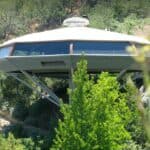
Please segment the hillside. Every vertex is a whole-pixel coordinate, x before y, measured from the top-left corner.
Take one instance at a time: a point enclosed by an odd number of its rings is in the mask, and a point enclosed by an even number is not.
[[[137,91],[133,87],[128,85],[124,79],[118,82],[117,79],[116,74],[110,74],[104,73],[102,78],[97,75],[88,76],[86,69],[86,63],[81,64],[78,71],[75,75],[75,81],[80,88],[70,93],[74,100],[75,106],[63,105],[62,110],[50,103],[47,99],[43,99],[33,91],[29,89],[22,84],[3,73],[0,73],[0,150],[12,150],[46,150],[50,148],[54,142],[53,140],[56,134],[55,130],[58,126],[59,119],[68,121],[66,127],[62,120],[59,127],[61,135],[57,137],[58,143],[62,144],[64,141],[70,146],[70,142],[65,141],[66,137],[69,138],[75,136],[71,140],[73,144],[83,146],[83,150],[87,150],[84,146],[91,146],[93,142],[95,146],[94,148],[99,150],[99,140],[103,141],[103,145],[107,146],[102,150],[114,150],[114,143],[117,145],[125,143],[126,148],[124,149],[119,148],[115,150],[145,150],[148,141],[142,125],[142,120],[135,102]],[[145,38],[150,37],[150,0],[68,0],[0,0],[0,43],[18,36],[30,33],[54,29],[62,26],[63,19],[73,16],[85,16],[89,18],[91,27],[92,27],[129,34],[140,36]],[[68,102],[68,81],[64,79],[57,79],[43,76],[39,78],[42,81],[58,95],[64,102]],[[120,132],[122,128],[124,132],[119,133],[119,132],[115,130],[115,126]],[[79,127],[83,128],[87,132],[82,132]],[[76,149],[75,147],[68,147],[69,150]],[[74,123],[78,123],[78,127],[74,124],[69,123],[72,121]],[[75,134],[77,130],[82,136]],[[30,84],[34,84],[27,79],[25,79]],[[79,144],[74,143],[76,138]],[[62,141],[59,139],[64,136],[65,137]],[[109,140],[113,143],[106,144]],[[113,140],[113,134],[117,138]],[[83,113],[84,117],[77,112]],[[101,135],[101,131],[106,134]],[[108,134],[110,138],[105,138]],[[119,102],[122,98],[123,103]],[[78,107],[77,103],[82,104]],[[82,106],[84,109],[86,113],[82,110]],[[113,148],[107,148],[111,145]],[[82,65],[85,67],[83,71]],[[114,87],[112,90],[112,82]],[[95,103],[91,103],[93,99]],[[108,108],[104,107],[108,104]],[[68,117],[64,118],[65,114]],[[101,120],[105,121],[102,124]],[[90,123],[87,126],[86,122]]]
[[[136,29],[139,33],[139,28],[143,28],[144,25],[150,24],[150,20],[149,19],[150,15],[149,11],[150,5],[150,0],[131,0],[133,1],[127,0],[126,6],[124,4],[124,0],[65,0],[62,1],[58,0],[50,0],[52,1],[47,0],[41,1],[43,0],[30,0],[26,1],[20,0],[1,0],[0,3],[0,41],[4,41],[23,34],[51,29],[61,26],[64,19],[70,16],[80,16],[84,15],[88,16],[91,23],[91,26],[103,29],[107,29],[112,31],[116,31],[131,34],[133,34],[133,29]]]
[[[149,38],[150,36],[150,25],[149,24],[145,24],[142,28],[143,29],[136,29],[134,32],[135,35],[138,36],[146,38]]]

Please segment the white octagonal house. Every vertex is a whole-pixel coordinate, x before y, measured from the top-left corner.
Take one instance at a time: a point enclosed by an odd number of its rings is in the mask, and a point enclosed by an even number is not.
[[[34,82],[36,78],[32,78],[31,74],[46,74],[44,73],[53,74],[58,74],[56,75],[66,74],[68,75],[71,71],[71,69],[75,68],[77,62],[81,59],[82,55],[84,55],[84,57],[88,62],[88,72],[94,73],[102,71],[117,72],[124,70],[133,71],[137,71],[141,70],[140,66],[135,62],[131,55],[126,50],[127,47],[133,44],[137,46],[149,45],[150,43],[148,40],[134,36],[113,32],[98,29],[87,27],[89,23],[88,19],[77,17],[72,17],[64,21],[64,27],[52,30],[36,33],[28,34],[8,41],[0,45],[0,70],[10,74],[19,80],[16,75],[14,76],[14,73],[22,73],[28,77]],[[50,91],[46,91],[46,93],[50,93]],[[55,95],[51,96],[55,99]],[[48,89],[43,86],[43,88]]]
[[[144,39],[134,36],[113,32],[98,29],[87,27],[88,23],[88,20],[84,18],[75,17],[64,20],[64,23],[67,27],[36,33],[28,34],[8,41],[0,45],[0,70],[7,72],[18,72],[22,70],[35,73],[46,73],[44,72],[53,73],[68,73],[71,66],[75,67],[76,63],[81,57],[82,54],[88,61],[88,72],[98,72],[102,70],[116,72],[120,71],[124,69],[133,70],[140,70],[139,66],[135,63],[131,56],[126,50],[127,47],[134,44],[139,46],[145,44],[150,44],[150,42]]]

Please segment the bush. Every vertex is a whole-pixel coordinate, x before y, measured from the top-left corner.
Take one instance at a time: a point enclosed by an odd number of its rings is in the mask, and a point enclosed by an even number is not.
[[[4,138],[4,136],[2,135],[0,135],[0,148],[2,148],[2,150],[24,150],[25,147],[24,146],[21,142],[21,140],[19,140],[15,139],[13,135],[11,134],[9,134],[8,138]]]
[[[89,13],[88,11],[88,15],[90,19],[90,24],[93,28],[94,27],[102,29],[112,30],[116,30],[117,27],[119,22],[116,19],[115,21],[114,15],[114,11],[111,7],[103,5],[96,5]]]
[[[19,139],[15,138],[13,134],[11,133],[9,133],[8,137],[3,136],[5,135],[0,134],[0,150],[40,150],[45,146],[41,144],[43,144],[43,141],[38,139],[37,141],[30,138],[21,138]],[[48,147],[47,148],[48,150]]]
[[[113,150],[117,149],[118,150],[122,149],[125,145],[126,141],[130,140],[130,133],[125,129],[130,119],[130,111],[126,103],[125,97],[126,96],[119,91],[119,85],[115,78],[107,73],[102,73],[95,84],[92,79],[89,79],[89,75],[87,73],[87,62],[83,60],[77,65],[77,70],[74,75],[73,80],[76,88],[72,91],[70,91],[70,96],[71,100],[70,105],[62,104],[61,111],[64,116],[63,120],[59,120],[58,128],[56,131],[56,137],[54,141],[54,144],[51,149],[61,149],[70,150],[74,149],[78,150],[82,149],[89,150],[93,149],[104,150]]]
[[[139,145],[132,141],[128,142],[130,143],[127,143],[124,149],[125,150],[146,150],[144,149]]]

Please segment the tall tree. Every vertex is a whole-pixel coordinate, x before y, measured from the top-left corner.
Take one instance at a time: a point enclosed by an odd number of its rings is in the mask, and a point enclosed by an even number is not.
[[[107,73],[102,73],[96,83],[89,79],[89,75],[87,73],[87,62],[82,60],[77,66],[77,70],[74,75],[74,79],[75,89],[70,93],[71,101],[70,105],[63,104],[61,107],[61,111],[64,116],[63,120],[60,120],[56,135],[56,139],[54,140],[54,144],[52,150],[58,149],[69,150],[81,150],[79,149],[86,150],[96,149],[101,150],[116,150],[114,149],[121,150],[124,146],[125,142],[130,139],[130,134],[125,128],[130,118],[130,111],[126,103],[126,100],[124,96],[119,90],[119,85],[116,80],[116,78],[111,76]]]

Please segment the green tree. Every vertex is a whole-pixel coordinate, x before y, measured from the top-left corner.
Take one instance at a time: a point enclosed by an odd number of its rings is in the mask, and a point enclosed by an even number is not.
[[[62,104],[61,111],[64,116],[63,120],[59,120],[58,128],[56,131],[56,137],[54,141],[54,144],[51,149],[73,150],[74,149],[78,150],[82,149],[89,150],[93,149],[104,150],[118,150],[123,148],[126,141],[130,139],[130,133],[125,129],[130,119],[130,111],[126,103],[125,95],[119,91],[119,85],[115,78],[107,73],[102,73],[95,84],[92,79],[89,79],[89,75],[87,73],[87,63],[84,59],[77,64],[77,70],[74,75],[73,80],[76,88],[72,91],[70,93],[71,102],[70,105]]]
[[[134,28],[137,27],[135,28],[140,28],[144,25],[144,21],[142,19],[138,19],[135,14],[130,14],[132,15],[128,15],[125,19],[124,17],[123,22],[118,23],[117,26],[116,30],[119,32],[127,33],[128,34],[132,34]]]
[[[119,22],[116,20],[115,20],[114,16],[114,12],[112,8],[106,5],[96,5],[89,13],[88,11],[88,15],[90,19],[90,25],[93,27],[104,29],[111,30],[116,30],[117,26]]]
[[[129,108],[131,112],[131,119],[128,124],[127,126],[127,130],[129,131],[132,138],[132,140],[127,144],[128,148],[127,149],[130,147],[131,149],[135,149],[131,147],[134,146],[141,147],[145,146],[146,140],[147,139],[146,136],[142,122],[142,118],[140,114],[139,110],[137,106],[138,106],[137,101],[139,95],[139,91],[135,86],[133,82],[132,83],[131,79],[128,79],[127,81],[127,85],[125,86],[126,88],[126,99],[128,100],[127,104],[128,103]]]

